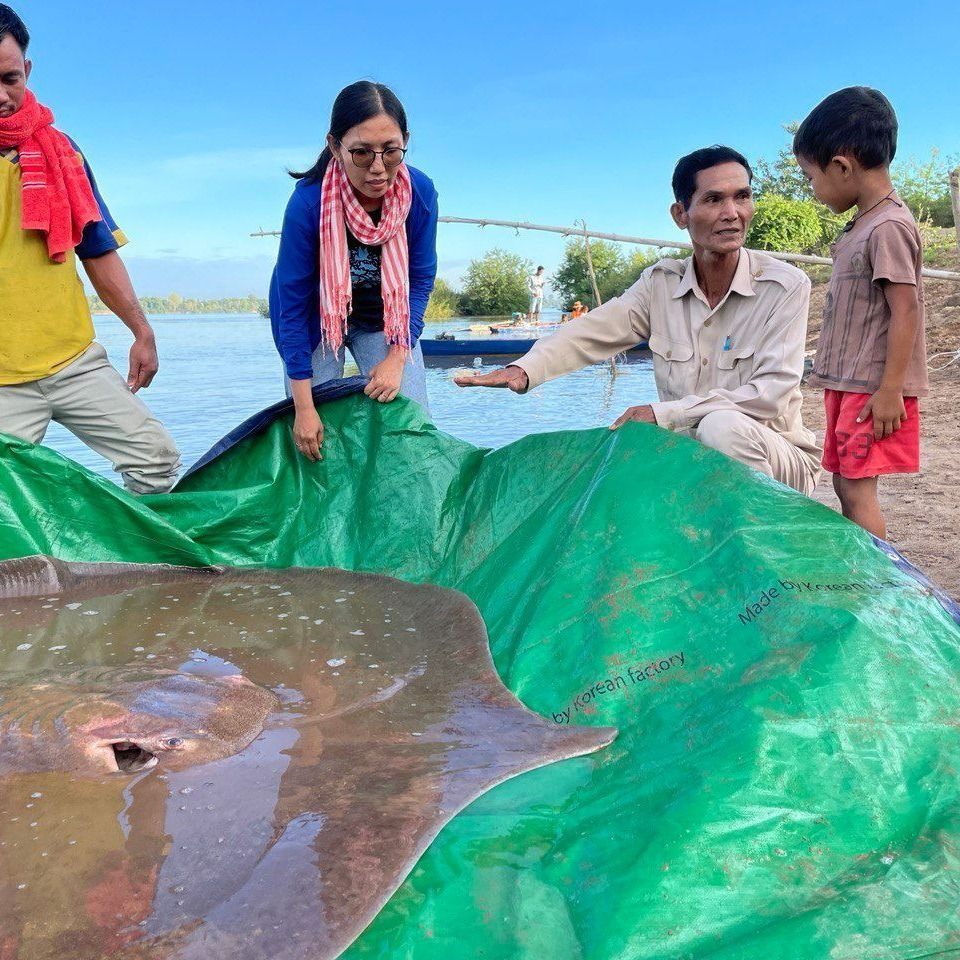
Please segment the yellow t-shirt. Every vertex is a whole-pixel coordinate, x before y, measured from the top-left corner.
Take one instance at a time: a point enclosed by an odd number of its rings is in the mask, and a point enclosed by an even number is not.
[[[89,225],[79,248],[68,252],[63,263],[54,263],[48,257],[45,235],[40,231],[24,231],[21,226],[21,175],[19,162],[0,156],[0,386],[29,382],[49,376],[69,364],[89,347],[95,335],[86,295],[77,270],[77,256],[84,258],[101,255],[124,244],[127,240],[113,222],[96,188],[90,169],[85,167],[105,220]]]

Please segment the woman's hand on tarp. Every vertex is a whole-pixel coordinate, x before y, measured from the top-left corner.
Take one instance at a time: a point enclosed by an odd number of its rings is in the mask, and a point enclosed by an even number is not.
[[[408,351],[393,344],[385,359],[372,368],[369,375],[369,382],[363,391],[368,397],[383,403],[388,403],[395,399],[399,392]]]
[[[324,427],[321,419],[315,408],[311,407],[296,411],[293,429],[294,440],[298,450],[310,461],[317,461],[323,459],[320,450],[324,437]]]
[[[523,393],[528,389],[529,381],[526,371],[514,364],[485,374],[466,374],[454,377],[454,383],[461,387],[472,387],[479,386],[486,387],[507,388],[518,393]]]
[[[297,449],[310,461],[322,460],[320,450],[324,437],[324,427],[314,404],[312,393],[312,383],[310,379],[291,379],[290,383],[295,409],[295,419],[292,432]]]
[[[626,423],[632,421],[636,422],[656,424],[656,419],[652,407],[648,404],[629,407],[608,429],[614,430],[618,429]]]

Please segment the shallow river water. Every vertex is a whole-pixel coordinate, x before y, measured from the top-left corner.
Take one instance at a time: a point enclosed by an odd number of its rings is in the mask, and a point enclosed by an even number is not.
[[[180,447],[185,467],[194,462],[228,431],[254,413],[284,397],[281,364],[272,340],[269,322],[258,316],[210,316],[151,317],[157,335],[161,367],[155,382],[140,395],[174,435]],[[427,375],[432,418],[440,429],[481,447],[498,447],[531,433],[602,426],[613,422],[628,406],[655,400],[652,365],[646,353],[637,360],[620,366],[618,377],[612,378],[606,366],[591,367],[544,385],[522,398],[504,390],[462,390],[451,383],[452,366],[428,366]],[[114,365],[126,376],[130,334],[116,317],[95,317],[99,341],[104,345]],[[110,465],[89,450],[65,430],[54,423],[47,434],[47,443],[98,473],[113,477]],[[428,325],[424,337],[431,337],[441,330],[465,330],[468,320],[450,320]],[[474,367],[473,358],[467,357],[456,365]],[[500,365],[491,363],[477,368],[482,372]]]

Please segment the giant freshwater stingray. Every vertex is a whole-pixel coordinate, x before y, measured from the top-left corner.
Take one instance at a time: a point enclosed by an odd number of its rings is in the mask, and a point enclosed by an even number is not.
[[[616,736],[612,728],[560,728],[528,710],[502,685],[492,665],[483,621],[470,599],[453,590],[331,569],[272,570],[67,563],[38,557],[0,563],[0,959],[74,958],[321,959],[337,957],[371,921],[445,823],[490,787],[525,771],[602,748]]]

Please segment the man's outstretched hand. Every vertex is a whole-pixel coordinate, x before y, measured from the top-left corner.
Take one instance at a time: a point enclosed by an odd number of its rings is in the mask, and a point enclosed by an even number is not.
[[[641,405],[628,408],[610,427],[611,430],[617,430],[626,423],[632,421],[646,423],[656,424],[656,419],[651,405]]]
[[[511,365],[485,374],[461,375],[454,377],[454,383],[461,387],[488,387],[507,388],[515,392],[521,393],[528,389],[529,383],[528,376],[522,368]]]

